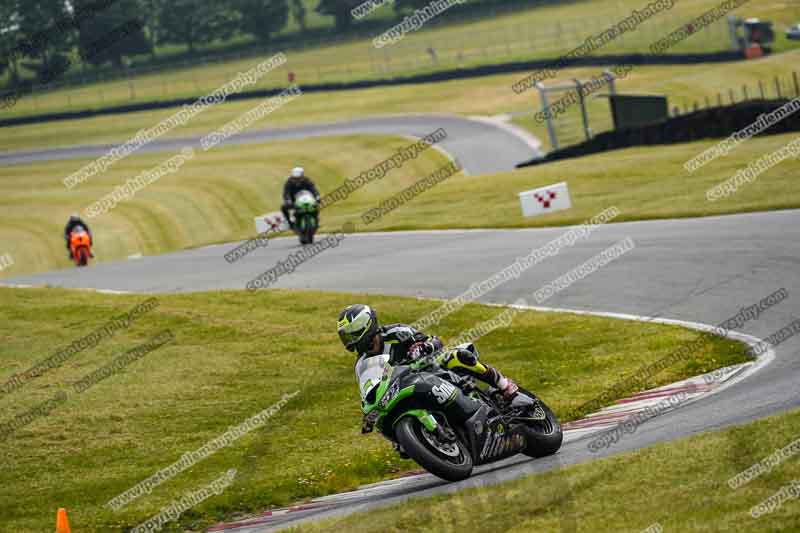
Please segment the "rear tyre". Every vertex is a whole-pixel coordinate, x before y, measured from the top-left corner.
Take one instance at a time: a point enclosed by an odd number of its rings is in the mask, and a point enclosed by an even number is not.
[[[395,435],[407,454],[429,472],[447,481],[460,481],[470,476],[473,466],[472,458],[466,447],[458,438],[453,442],[442,443],[435,435],[431,433],[413,416],[405,416],[395,425]]]
[[[528,456],[537,458],[551,455],[555,453],[560,449],[563,439],[563,432],[559,420],[549,407],[542,400],[537,400],[532,409],[530,414],[539,420],[528,422],[524,425],[524,431],[526,438],[527,445],[523,453]]]
[[[87,265],[88,263],[88,251],[84,248],[80,248],[78,251],[78,266],[82,267]]]

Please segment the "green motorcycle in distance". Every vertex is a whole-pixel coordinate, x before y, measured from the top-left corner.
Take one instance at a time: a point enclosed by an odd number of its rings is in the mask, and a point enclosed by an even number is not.
[[[533,457],[543,457],[557,453],[564,437],[557,416],[539,398],[522,388],[510,403],[505,401],[499,391],[491,387],[479,387],[473,378],[460,375],[441,367],[442,355],[428,356],[407,365],[389,366],[388,355],[377,355],[357,361],[356,372],[362,397],[362,410],[365,416],[363,432],[369,432],[374,427],[428,472],[448,481],[458,481],[469,477],[474,466],[495,462],[520,453]],[[459,420],[462,405],[476,405],[467,397],[478,402],[479,409],[466,420]],[[477,353],[473,345],[467,344],[459,347]]]
[[[298,234],[301,244],[313,244],[314,236],[319,226],[319,209],[317,200],[313,194],[309,191],[303,190],[296,195],[294,203],[294,231]]]

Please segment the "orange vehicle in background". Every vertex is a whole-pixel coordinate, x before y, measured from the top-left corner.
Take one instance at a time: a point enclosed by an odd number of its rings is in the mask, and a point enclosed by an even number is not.
[[[78,267],[87,266],[90,257],[92,257],[91,250],[91,239],[87,231],[81,227],[77,227],[70,235],[70,248],[72,257]]]

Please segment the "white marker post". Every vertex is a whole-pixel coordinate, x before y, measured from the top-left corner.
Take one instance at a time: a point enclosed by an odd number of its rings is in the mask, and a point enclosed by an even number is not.
[[[274,233],[278,233],[289,229],[289,225],[281,212],[274,212],[261,216],[255,217],[255,225],[257,234],[267,233],[265,232]]]
[[[572,205],[566,181],[556,184],[532,190],[522,192],[518,194],[520,199],[523,216],[530,217],[546,214],[562,210],[570,209]]]

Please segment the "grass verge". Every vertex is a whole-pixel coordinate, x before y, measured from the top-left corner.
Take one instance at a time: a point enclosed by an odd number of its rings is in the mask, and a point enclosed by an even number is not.
[[[759,478],[733,491],[728,484],[728,480],[796,440],[800,431],[800,411],[796,410],[766,419],[581,465],[568,467],[488,488],[466,490],[451,496],[437,497],[371,512],[368,520],[361,515],[289,530],[296,532],[346,531],[355,533],[380,532],[415,532],[502,531],[506,532],[557,531],[608,533],[622,531],[642,531],[658,523],[666,531],[698,532],[725,531],[751,532],[800,530],[800,502],[790,499],[773,512],[755,519],[749,514],[751,509],[800,477],[800,462],[791,458]]]
[[[706,190],[727,180],[759,158],[782,148],[800,136],[794,133],[752,139],[691,175],[683,168],[685,162],[718,142],[708,141],[685,144],[621,150],[488,176],[458,176],[439,185],[436,190],[420,197],[403,209],[399,209],[380,222],[382,229],[417,229],[494,227],[501,228],[554,226],[580,223],[610,206],[617,206],[622,213],[614,222],[671,218],[684,218],[794,208],[800,207],[800,185],[797,180],[800,169],[797,158],[789,158],[738,189],[737,193],[712,203],[706,200]],[[572,209],[532,218],[524,218],[521,214],[517,192],[567,181],[573,202]]]
[[[378,309],[384,322],[410,322],[435,308],[439,303],[414,299],[287,291],[263,291],[253,294],[222,292],[156,296],[159,305],[130,325],[0,398],[3,425],[63,391],[68,397],[49,413],[8,435],[0,434],[0,452],[7,467],[0,470],[0,502],[0,519],[7,530],[22,533],[48,530],[58,507],[67,507],[76,532],[123,531],[145,520],[188,491],[203,487],[232,467],[239,471],[232,487],[182,515],[179,527],[199,529],[210,523],[375,481],[415,468],[413,463],[400,460],[382,438],[361,436],[359,401],[352,369],[352,355],[342,349],[335,332],[334,320],[341,308],[355,300],[367,301]],[[520,313],[509,328],[497,330],[477,342],[485,359],[543,397],[560,414],[576,408],[640,366],[664,356],[701,334],[677,327],[528,311]],[[0,288],[0,360],[4,361],[0,384],[136,306],[147,297],[49,289],[17,290]],[[262,426],[116,512],[104,508],[106,502],[257,413],[294,391],[300,392]],[[745,360],[742,344],[711,337],[698,354],[652,378],[651,387]],[[172,331],[175,340],[135,361],[79,395],[72,388],[82,378],[165,329]],[[500,312],[495,308],[471,304],[445,319],[435,333],[446,340]]]
[[[275,142],[262,146],[254,145],[215,149],[205,153],[198,150],[195,157],[176,172],[162,177],[103,215],[86,220],[95,235],[95,250],[98,260],[124,259],[137,253],[151,255],[213,243],[247,238],[255,234],[254,217],[279,209],[285,177],[291,168],[301,163],[323,193],[341,185],[345,178],[355,177],[410,143],[408,139],[381,137],[338,137]],[[69,174],[63,162],[56,161],[35,165],[0,167],[0,238],[4,244],[0,254],[9,253],[16,264],[0,272],[0,278],[28,272],[46,271],[70,266],[63,239],[63,227],[71,212],[80,212],[141,172],[152,169],[176,154],[172,152],[137,155],[126,159],[70,190],[66,189],[61,180]],[[322,216],[328,227],[341,222],[348,211],[358,209],[357,214],[377,203],[387,192],[400,190],[445,164],[447,159],[435,150],[427,150],[398,169],[394,169],[382,179],[356,192],[347,199],[331,206]]]
[[[358,117],[413,113],[453,113],[466,115],[531,114],[515,118],[515,122],[543,140],[547,139],[546,127],[533,119],[533,111],[541,109],[538,91],[530,90],[520,95],[513,92],[511,85],[523,77],[522,73],[510,74],[428,84],[399,86],[327,93],[309,93],[270,114],[265,121],[257,122],[251,129],[286,127],[302,124],[343,121]],[[749,85],[749,96],[756,94],[758,79],[770,81],[777,75],[787,80],[792,71],[791,65],[800,62],[800,50],[772,56],[759,60],[707,65],[688,65],[637,67],[623,80],[618,83],[618,91],[625,93],[657,94],[669,96],[670,105],[698,102],[705,106],[705,96],[715,103],[718,92],[727,95],[729,89],[735,89],[737,101],[742,99],[741,86]],[[124,114],[124,121],[118,115],[2,128],[0,151],[50,148],[67,145],[122,142],[134,136],[139,130],[150,128],[178,111],[173,109]],[[246,100],[212,106],[184,125],[167,133],[164,138],[207,134],[260,104],[260,100]],[[594,130],[600,132],[611,122],[607,99],[591,97],[589,101],[590,117]],[[604,67],[562,70],[557,80],[586,79],[601,75]],[[775,88],[768,82],[765,89],[772,95]],[[573,119],[574,105],[568,118]]]

